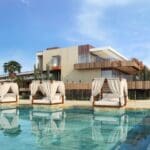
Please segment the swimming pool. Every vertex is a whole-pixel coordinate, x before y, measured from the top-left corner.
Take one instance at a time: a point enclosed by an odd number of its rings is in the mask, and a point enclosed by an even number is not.
[[[139,110],[135,111],[131,110],[126,111],[124,110],[96,110],[79,108],[65,109],[61,109],[37,108],[0,108],[0,150],[60,150],[119,150],[117,149],[126,150],[138,150],[150,149],[150,110]]]

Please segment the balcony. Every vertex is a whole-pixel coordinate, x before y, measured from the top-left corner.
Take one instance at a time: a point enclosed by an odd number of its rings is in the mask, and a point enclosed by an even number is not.
[[[85,70],[100,69],[113,69],[121,71],[128,74],[134,74],[138,72],[139,70],[143,69],[143,64],[140,62],[136,60],[124,61],[113,61],[106,60],[98,62],[84,63],[74,64],[74,69],[79,70]]]

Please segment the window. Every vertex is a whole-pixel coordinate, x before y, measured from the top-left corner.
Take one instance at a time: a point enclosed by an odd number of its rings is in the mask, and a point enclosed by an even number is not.
[[[60,57],[61,58],[60,56],[53,56],[52,59],[51,63],[53,67],[60,66],[61,61]]]
[[[89,54],[82,54],[78,56],[78,63],[88,63],[89,61]]]
[[[111,78],[112,76],[112,70],[102,70],[101,73],[101,77]]]

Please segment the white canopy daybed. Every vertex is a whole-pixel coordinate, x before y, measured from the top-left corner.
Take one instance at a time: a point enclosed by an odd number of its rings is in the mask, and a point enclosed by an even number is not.
[[[33,81],[31,84],[30,88],[31,92],[31,96],[32,104],[62,104],[64,103],[65,93],[65,87],[63,82],[61,81],[41,81],[43,82],[37,81]],[[36,99],[35,96],[38,91],[39,91],[43,94],[43,98],[41,99]]]
[[[6,83],[8,82],[1,84],[0,87],[0,103],[16,102],[18,101],[19,97],[19,91],[17,83],[10,82]]]
[[[126,79],[120,78],[96,78],[98,79],[94,79],[92,83],[92,92],[91,99],[94,107],[95,106],[96,106],[119,107],[125,106],[128,98],[128,92],[127,83]],[[107,83],[107,92],[105,91],[105,87]],[[95,100],[97,99],[98,101]],[[109,92],[108,90],[109,88]]]

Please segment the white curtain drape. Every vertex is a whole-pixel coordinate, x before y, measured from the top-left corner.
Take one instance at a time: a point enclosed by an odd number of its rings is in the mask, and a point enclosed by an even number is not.
[[[123,89],[125,96],[128,96],[128,89],[127,80],[126,79],[122,79],[122,83]]]
[[[122,96],[121,95],[121,83],[119,79],[110,79],[106,80],[108,81],[109,88],[111,89],[112,93],[118,97]]]
[[[12,83],[11,82],[10,87],[13,93],[17,96],[19,94],[19,90],[18,85],[17,83]]]
[[[53,81],[52,83],[49,81],[43,81],[41,85],[42,90],[44,91],[46,95],[49,99],[51,101],[52,101],[55,95],[60,84],[58,81]],[[63,86],[62,85],[64,84],[61,83],[62,88],[61,86],[60,90],[62,90],[61,92],[63,93]]]
[[[48,98],[51,99],[51,83],[48,81],[43,81],[41,85],[42,90],[43,90]]]
[[[0,83],[0,90],[1,92],[2,83]]]
[[[2,100],[4,97],[8,92],[11,86],[11,84],[9,83],[4,83],[1,87],[1,94],[0,92],[1,96]]]
[[[125,102],[124,99],[123,87],[121,83],[120,79],[108,79],[108,83],[109,87],[114,95],[118,97],[120,101],[121,106],[123,106]]]
[[[59,86],[59,82],[55,81],[54,80],[51,84],[51,99],[52,101],[56,93]]]
[[[65,86],[63,82],[62,81],[58,81],[59,86],[58,84],[58,90],[61,94],[61,95],[65,96]]]
[[[106,78],[101,78],[99,79],[95,79],[92,83],[92,96],[94,96],[98,95],[101,91],[101,89],[104,83],[105,79]]]
[[[33,81],[30,86],[31,95],[34,96],[38,90],[38,89],[40,85],[40,81]]]
[[[91,101],[93,102],[94,95],[95,96],[96,96],[100,93],[105,80],[105,78],[97,78],[99,79],[94,79],[94,81],[92,83],[92,89],[91,93],[92,91]]]
[[[38,90],[41,91],[41,92],[44,96],[46,94],[43,88],[42,83],[40,85],[39,83]],[[44,82],[46,81],[41,81]]]

